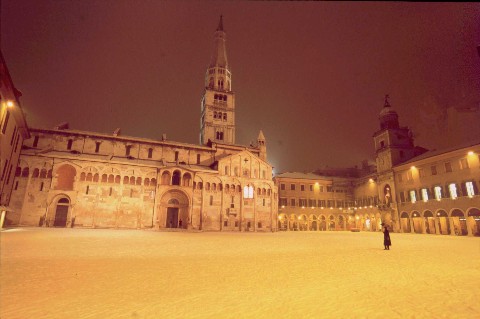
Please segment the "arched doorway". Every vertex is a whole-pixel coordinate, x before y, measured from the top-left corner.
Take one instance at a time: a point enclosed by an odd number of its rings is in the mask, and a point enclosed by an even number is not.
[[[412,216],[413,228],[415,233],[422,233],[423,226],[422,228],[423,219],[421,217],[419,212],[415,211],[412,212]]]
[[[450,233],[450,228],[449,219],[447,213],[443,210],[439,210],[436,215],[438,220],[439,230],[440,234],[445,235],[451,234]]]
[[[161,216],[157,217],[157,222],[165,228],[181,228],[186,229],[190,223],[189,212],[189,200],[186,194],[181,191],[177,190],[172,190],[165,193],[162,197],[160,205],[161,205]]]
[[[320,225],[320,230],[325,231],[326,231],[326,220],[325,216],[322,215],[320,219],[321,220]]]
[[[407,212],[402,212],[401,215],[400,220],[401,218],[401,228],[403,231],[403,232],[407,233],[411,232],[411,230],[409,221],[409,217]]]
[[[468,234],[466,220],[464,213],[460,210],[458,209],[454,209],[451,214],[453,227],[454,227],[454,234],[456,235],[460,235],[465,236]]]
[[[308,229],[308,223],[306,215],[303,214],[299,216],[299,230],[302,231],[307,231]]]
[[[311,229],[309,230],[317,231],[318,229],[317,216],[313,215],[311,215]]]
[[[341,215],[339,215],[338,220],[339,230],[345,230],[344,217]]]
[[[278,219],[278,230],[281,231],[287,231],[288,229],[288,218],[286,214],[279,214]]]
[[[332,214],[329,218],[329,229],[330,231],[334,231],[336,226],[335,223],[335,219],[333,215]]]
[[[426,230],[426,233],[431,234],[436,234],[435,219],[432,212],[427,210],[427,211],[424,212],[424,218]]]
[[[468,211],[468,222],[472,231],[472,235],[475,236],[480,236],[480,209],[474,208],[473,208]]]
[[[66,227],[67,223],[68,212],[69,210],[70,202],[68,198],[60,198],[56,204],[55,217],[53,226],[56,227]]]

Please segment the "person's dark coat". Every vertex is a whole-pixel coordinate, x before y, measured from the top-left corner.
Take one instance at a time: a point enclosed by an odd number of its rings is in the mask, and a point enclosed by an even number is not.
[[[389,233],[388,228],[384,228],[384,246],[391,246],[391,241]]]

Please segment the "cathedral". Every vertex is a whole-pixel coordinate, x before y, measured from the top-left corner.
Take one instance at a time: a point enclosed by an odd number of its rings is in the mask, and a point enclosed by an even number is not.
[[[170,141],[165,136],[160,140],[123,136],[118,128],[112,135],[71,129],[66,122],[51,129],[30,128],[30,137],[24,141],[16,171],[10,202],[12,210],[6,215],[5,225],[56,227],[115,228],[150,229],[180,229],[212,231],[276,231],[277,211],[277,189],[272,179],[272,167],[267,161],[267,153],[265,135],[259,131],[256,145],[244,146],[235,144],[235,95],[232,89],[232,76],[227,57],[225,33],[221,17],[214,35],[214,51],[206,72],[203,96],[201,102],[199,145]]]

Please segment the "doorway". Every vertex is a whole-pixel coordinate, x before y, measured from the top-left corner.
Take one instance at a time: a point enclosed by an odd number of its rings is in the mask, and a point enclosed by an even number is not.
[[[179,208],[173,207],[168,207],[167,209],[166,228],[178,228],[178,214]]]
[[[52,226],[57,227],[66,227],[67,223],[67,219],[69,207],[69,201],[67,198],[63,198],[58,201],[55,213],[54,225]]]

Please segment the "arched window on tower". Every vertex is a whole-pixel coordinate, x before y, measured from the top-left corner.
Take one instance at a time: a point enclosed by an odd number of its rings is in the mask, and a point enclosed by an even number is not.
[[[214,78],[212,77],[210,77],[209,82],[209,87],[212,88],[213,88],[214,84]]]

